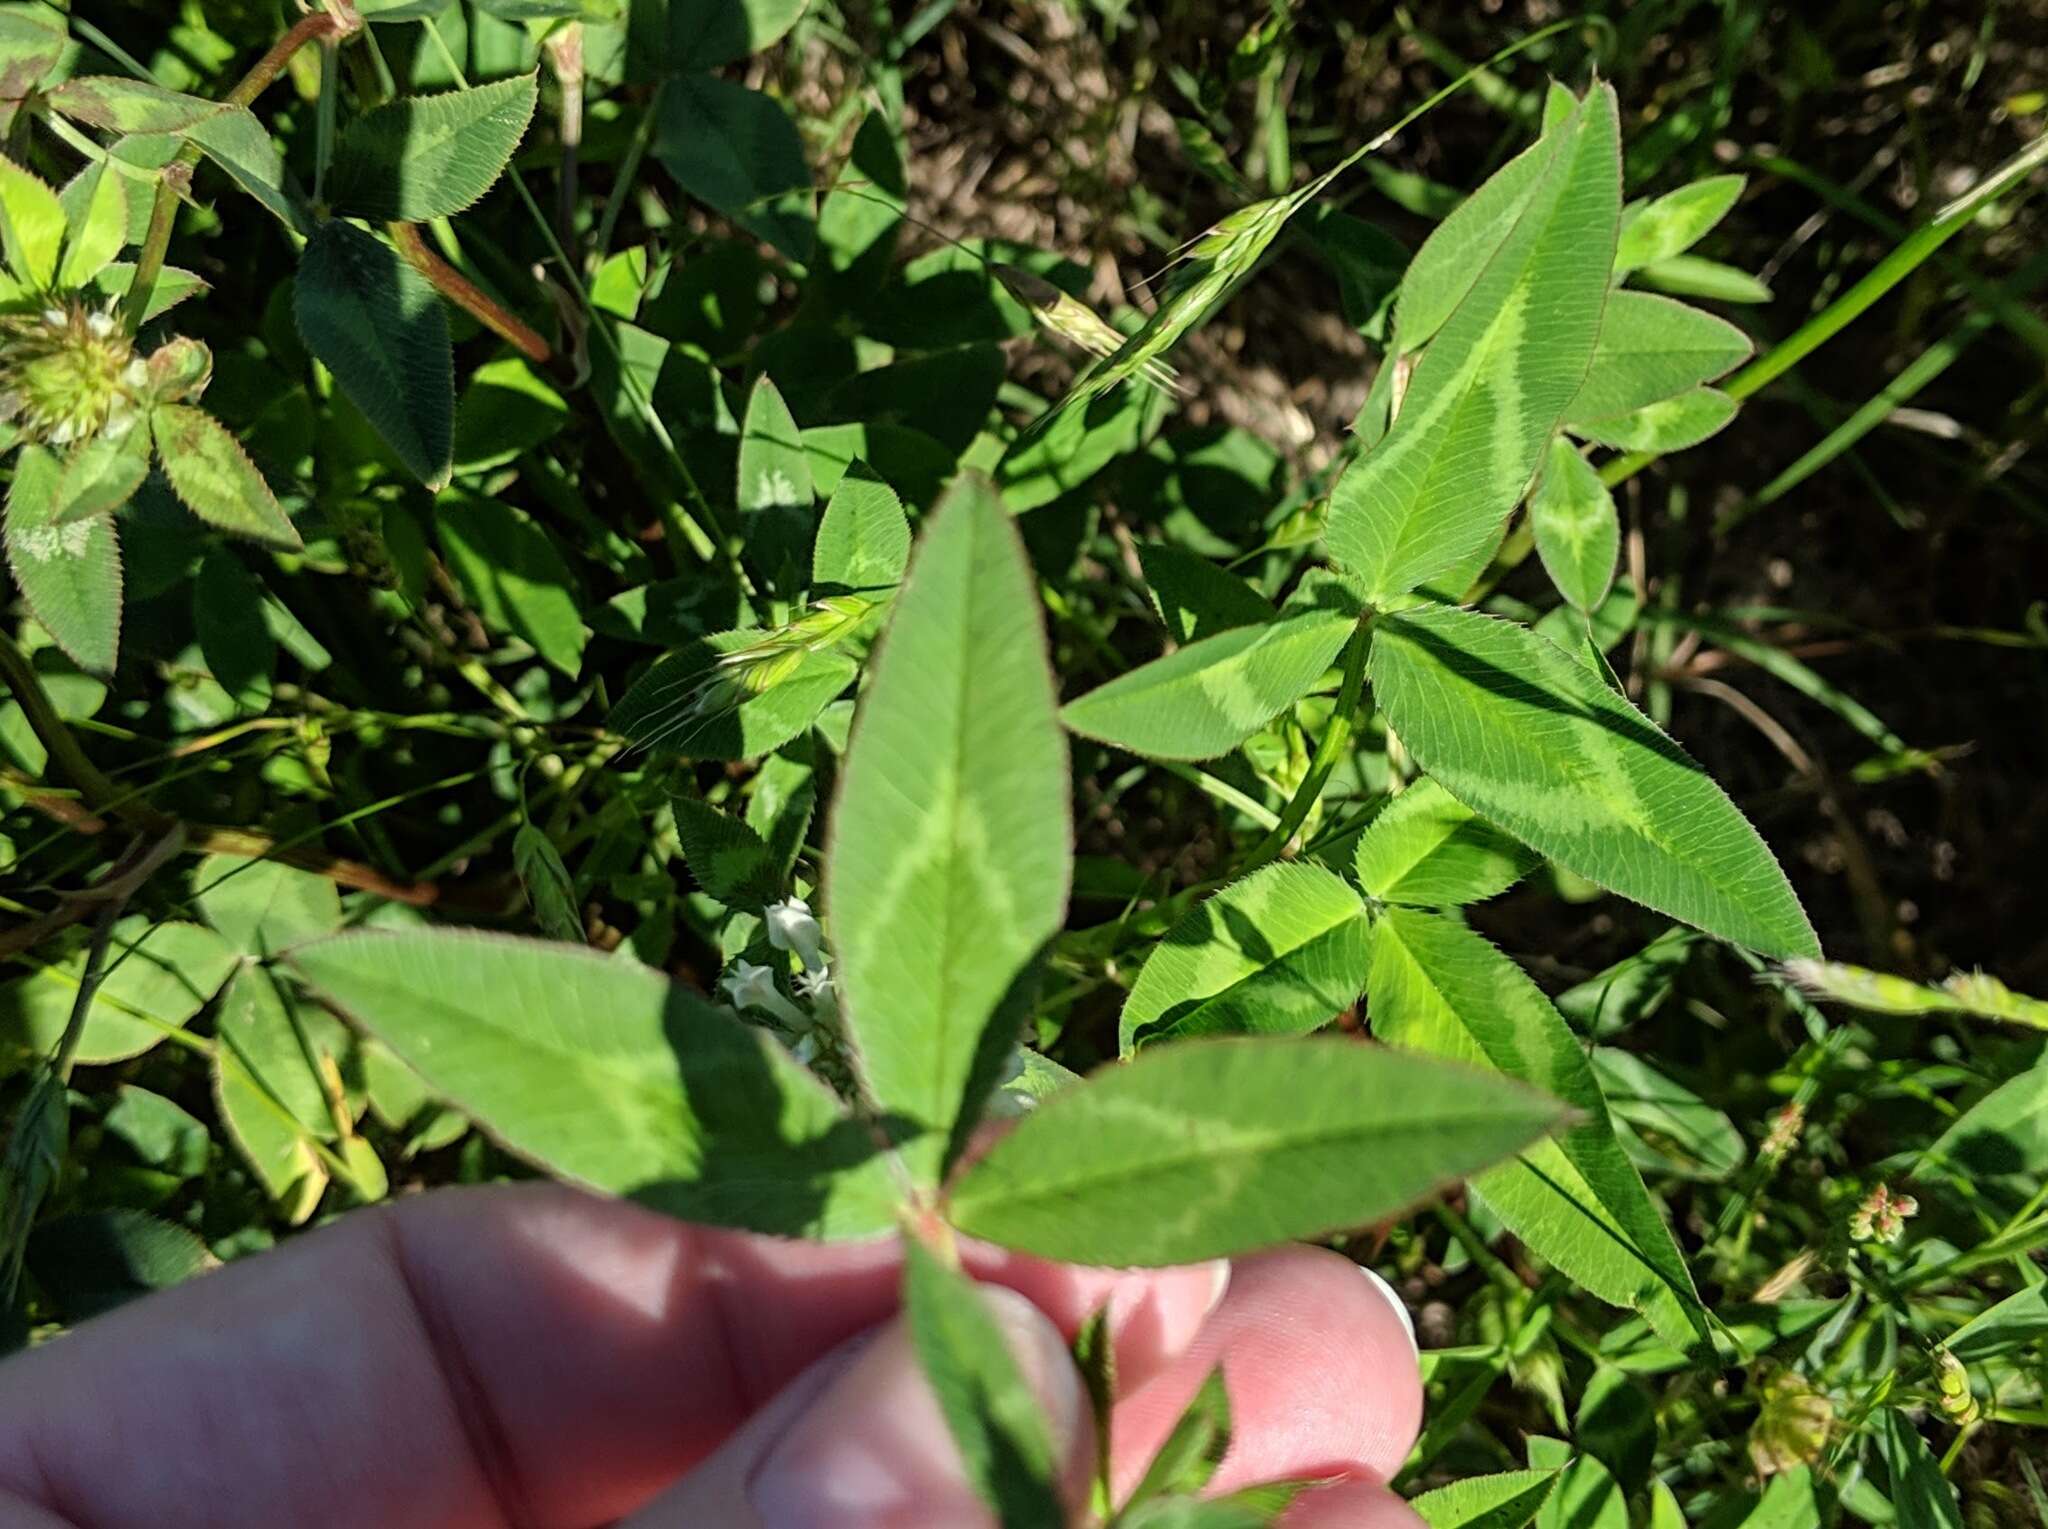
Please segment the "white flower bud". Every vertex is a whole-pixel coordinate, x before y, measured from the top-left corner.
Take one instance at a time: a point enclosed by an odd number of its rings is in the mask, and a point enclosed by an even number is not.
[[[807,972],[821,972],[826,968],[822,930],[804,899],[791,898],[768,906],[765,911],[766,928],[771,946],[780,951],[795,951]]]
[[[740,960],[723,979],[721,985],[735,1008],[767,1013],[797,1032],[808,1030],[811,1018],[781,994],[774,985],[774,974],[770,968]]]

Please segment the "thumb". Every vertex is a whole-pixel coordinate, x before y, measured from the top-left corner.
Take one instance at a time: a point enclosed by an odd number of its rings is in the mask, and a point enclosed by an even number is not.
[[[624,1529],[677,1529],[714,1524],[742,1529],[997,1529],[997,1521],[966,1478],[956,1446],[916,1358],[907,1328],[900,1316],[812,1365],[684,1481],[629,1520]],[[977,1287],[1046,1415],[1063,1496],[1070,1504],[1082,1498],[1092,1459],[1092,1428],[1083,1387],[1059,1332],[1044,1314],[1012,1290],[986,1285]]]

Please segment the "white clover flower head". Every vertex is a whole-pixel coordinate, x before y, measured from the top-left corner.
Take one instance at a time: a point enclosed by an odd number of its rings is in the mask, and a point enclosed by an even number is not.
[[[738,960],[721,981],[721,985],[733,1006],[740,1009],[767,1008],[780,996],[774,988],[772,970],[768,967]]]
[[[804,899],[792,897],[768,906],[765,911],[765,921],[770,945],[777,950],[796,952],[807,973],[823,972],[827,965],[823,950],[823,930]]]
[[[833,997],[833,980],[829,967],[821,965],[815,969],[806,971],[795,979],[795,986],[799,995],[807,1000],[815,1001],[822,998],[829,1000]]]

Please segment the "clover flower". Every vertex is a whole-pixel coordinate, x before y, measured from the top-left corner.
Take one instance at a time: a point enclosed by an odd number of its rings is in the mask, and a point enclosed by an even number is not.
[[[106,432],[124,433],[137,419],[136,399],[147,387],[146,370],[133,353],[132,338],[110,313],[69,298],[40,312],[0,317],[0,422],[13,421],[27,439],[56,447],[89,439]]]
[[[765,910],[765,923],[770,944],[775,950],[796,952],[807,974],[825,972],[827,965],[823,950],[823,931],[804,899],[792,897],[768,906]]]
[[[722,980],[721,985],[732,1005],[742,1011],[752,1010],[769,1014],[795,1033],[802,1034],[812,1026],[812,1018],[788,999],[776,988],[772,968],[739,959]]]

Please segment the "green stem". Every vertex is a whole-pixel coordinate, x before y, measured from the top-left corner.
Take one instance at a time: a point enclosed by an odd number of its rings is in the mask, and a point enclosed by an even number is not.
[[[1342,677],[1335,705],[1304,778],[1281,814],[1277,824],[1253,851],[1241,869],[1247,873],[1278,857],[1286,849],[1315,806],[1340,760],[1348,753],[1354,737],[1356,713],[1362,691],[1366,659],[1370,644],[1370,616],[1363,617],[1344,648]]]
[[[201,155],[197,145],[188,140],[160,175],[150,221],[123,309],[131,330],[140,329],[167,254],[179,198],[179,187],[189,181],[190,171]],[[265,53],[224,99],[228,106],[246,108],[277,78],[300,47],[313,40],[342,35],[343,25],[324,11],[304,16]]]
[[[338,92],[340,87],[340,72],[338,66],[339,46],[329,39],[322,44],[319,92],[316,110],[316,131],[313,199],[316,205],[323,204],[325,180],[334,154]]]
[[[563,280],[590,321],[590,328],[610,352],[619,372],[621,382],[646,428],[660,444],[697,516],[664,502],[664,523],[672,538],[687,544],[703,562],[717,561],[721,553],[742,590],[750,588],[735,540],[697,481],[637,374],[630,368],[604,316],[595,313],[588,291],[550,221],[530,192],[515,165],[507,170],[506,178],[536,226],[555,261]],[[466,75],[442,36],[433,17],[424,17],[422,25],[458,85],[467,88]],[[727,534],[723,544],[713,540],[706,526]]]
[[[0,672],[45,751],[75,786],[86,805],[99,812],[121,795],[105,775],[92,763],[53,706],[26,656],[5,632],[0,632]]]
[[[52,1062],[53,1074],[60,1085],[68,1083],[93,1001],[105,972],[105,957],[111,941],[112,930],[126,904],[126,897],[109,898],[101,910],[96,921],[85,965],[67,1024]]]

